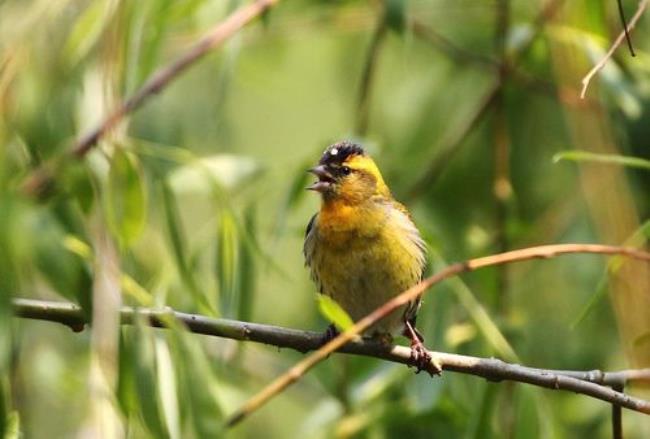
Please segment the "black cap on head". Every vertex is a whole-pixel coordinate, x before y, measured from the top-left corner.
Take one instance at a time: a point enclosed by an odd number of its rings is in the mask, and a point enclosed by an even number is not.
[[[349,157],[355,155],[365,155],[365,152],[361,146],[361,145],[347,141],[343,141],[331,145],[327,148],[320,159],[319,164],[324,165],[330,165],[334,164],[339,165],[345,161]]]

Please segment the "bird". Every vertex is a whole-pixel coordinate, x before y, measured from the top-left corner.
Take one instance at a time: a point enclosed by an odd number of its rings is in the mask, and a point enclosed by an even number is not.
[[[317,165],[309,170],[318,179],[306,189],[319,193],[321,199],[320,210],[312,216],[306,229],[303,248],[305,263],[320,293],[329,296],[341,306],[354,321],[358,321],[397,295],[421,281],[426,264],[426,246],[406,207],[394,199],[376,164],[361,145],[347,140],[332,144],[326,148]],[[411,341],[411,364],[418,370],[441,372],[423,344],[423,338],[414,325],[421,302],[419,298],[370,326],[363,334],[384,341],[391,341],[394,335],[406,335]],[[331,324],[326,333],[326,339],[334,336],[339,331]]]

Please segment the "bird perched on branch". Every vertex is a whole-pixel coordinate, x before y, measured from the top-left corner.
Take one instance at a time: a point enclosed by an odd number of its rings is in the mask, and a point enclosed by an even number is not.
[[[312,217],[307,227],[303,250],[306,263],[321,293],[332,297],[356,322],[400,293],[421,281],[425,263],[425,244],[405,207],[393,198],[376,164],[360,145],[344,141],[329,146],[323,154],[317,166],[309,170],[319,179],[307,189],[319,192],[322,199],[320,211]],[[388,340],[400,332],[411,339],[411,353],[413,364],[420,370],[431,370],[431,357],[422,344],[422,337],[415,327],[415,319],[420,303],[418,299],[384,318],[366,330],[366,334]],[[335,328],[331,325],[327,332],[331,335]]]

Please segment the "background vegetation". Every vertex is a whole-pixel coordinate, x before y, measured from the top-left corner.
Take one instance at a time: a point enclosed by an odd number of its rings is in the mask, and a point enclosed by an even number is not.
[[[166,64],[245,1],[205,0],[92,1],[2,0],[0,4],[0,311],[1,429],[14,437],[90,437],[100,430],[130,437],[211,437],[240,403],[302,356],[298,353],[184,333],[180,327],[163,332],[140,325],[118,328],[114,312],[119,303],[181,310],[313,330],[325,329],[301,255],[304,226],[318,206],[317,197],[302,190],[310,180],[305,172],[329,143],[346,138],[358,139],[376,159],[396,197],[407,204],[431,247],[431,270],[444,263],[534,244],[573,242],[644,245],[650,206],[650,173],[607,163],[553,161],[555,153],[572,149],[650,158],[650,49],[647,16],[633,33],[637,57],[631,58],[623,47],[590,86],[586,100],[579,100],[580,79],[603,54],[621,28],[615,1],[423,0],[284,1],[195,66],[109,134],[82,161],[67,157],[55,173],[56,185],[43,201],[24,195],[20,185],[40,164],[63,156],[76,138],[100,121],[115,104],[138,88],[157,67]],[[500,358],[538,367],[587,370],[650,366],[650,277],[644,265],[608,261],[595,256],[569,256],[555,260],[530,262],[466,275],[435,288],[426,299],[419,322],[431,349]],[[446,373],[436,380],[378,360],[334,356],[230,434],[234,437],[514,437],[609,437],[610,406],[586,397]],[[93,327],[77,334],[58,324],[10,319],[12,296],[76,301],[93,319]],[[624,412],[626,432],[631,437],[648,436],[649,420],[641,414]],[[638,3],[623,1],[629,16]]]

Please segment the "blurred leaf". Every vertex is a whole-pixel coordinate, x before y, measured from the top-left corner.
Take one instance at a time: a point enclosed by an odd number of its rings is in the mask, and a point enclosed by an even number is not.
[[[406,14],[407,0],[385,0],[386,17],[386,21],[389,27],[399,33],[403,32],[405,27],[406,19]]]
[[[123,327],[120,332],[119,345],[119,361],[118,378],[116,388],[117,400],[122,411],[126,417],[138,411],[138,407],[137,395],[135,387],[135,368],[136,360],[135,345],[132,328]]]
[[[553,156],[553,161],[556,163],[563,160],[567,160],[579,162],[592,162],[618,165],[640,169],[650,170],[650,160],[634,157],[618,155],[604,154],[600,154],[583,151],[571,150],[573,151],[563,151],[558,153]]]
[[[239,296],[239,302],[237,318],[244,321],[251,321],[253,305],[255,299],[256,279],[257,274],[256,267],[256,261],[253,249],[245,240],[255,241],[256,237],[255,210],[252,205],[244,211],[244,234],[245,238],[239,241],[239,267],[238,274]]]
[[[209,194],[213,189],[213,181],[217,183],[222,187],[231,190],[243,185],[258,175],[261,169],[255,160],[243,156],[223,154],[198,159],[186,165],[181,166],[174,170],[169,177],[169,182],[175,193],[180,194],[198,193]]]
[[[606,296],[609,275],[617,272],[626,259],[624,256],[612,256],[609,260],[605,271],[599,281],[595,291],[590,297],[578,315],[570,325],[571,329],[575,329],[589,314],[600,300]],[[630,247],[641,247],[650,237],[650,219],[639,227],[623,244],[623,246]]]
[[[488,381],[487,383],[481,383],[481,393],[480,400],[476,405],[471,417],[471,422],[468,428],[468,437],[479,439],[494,437],[494,429],[492,426],[492,414],[495,409],[495,400],[500,387]]]
[[[117,2],[111,1],[92,1],[86,9],[76,21],[72,28],[65,45],[64,52],[71,63],[76,63],[93,47],[100,37],[112,14],[115,9]]]
[[[95,194],[91,179],[91,175],[88,169],[84,164],[78,163],[73,163],[64,167],[61,173],[62,186],[65,188],[65,192],[73,197],[77,202],[83,213],[88,214],[93,206],[95,198]]]
[[[178,211],[173,194],[166,182],[164,180],[161,184],[163,207],[164,207],[166,224],[174,258],[182,281],[189,290],[193,297],[197,305],[202,312],[212,315],[216,314],[213,308],[206,297],[200,289],[195,279],[189,263],[186,257],[186,248],[185,239],[182,232]]]
[[[445,342],[452,348],[456,348],[460,345],[473,340],[476,336],[476,329],[475,325],[468,323],[459,323],[451,326],[445,331]]]
[[[323,294],[318,294],[317,297],[318,307],[321,314],[329,321],[337,326],[340,330],[346,330],[355,324],[348,313],[332,298]]]
[[[0,377],[0,438],[4,438],[8,437],[8,433],[9,415],[6,405],[6,399],[5,390],[4,377]],[[4,367],[0,369],[0,370],[4,370]]]
[[[309,164],[305,163],[306,164],[301,164],[293,174],[290,184],[285,196],[284,200],[280,205],[278,216],[276,220],[275,235],[277,240],[283,235],[286,225],[288,213],[294,210],[307,191],[306,190],[309,180],[313,177],[307,171]]]
[[[206,355],[201,349],[197,339],[193,336],[176,329],[174,333],[176,352],[176,357],[184,359],[179,364],[180,389],[182,394],[182,400],[189,410],[196,437],[203,438],[221,437],[223,425],[223,412],[215,393],[217,384]]]
[[[157,383],[160,395],[163,417],[170,439],[177,439],[181,437],[177,389],[177,381],[172,358],[166,339],[161,334],[157,334],[154,339],[158,377]]]
[[[135,366],[134,370],[135,386],[138,395],[139,407],[147,427],[155,437],[165,438],[169,437],[160,409],[159,382],[156,376],[157,367],[152,335],[150,330],[142,320],[142,318],[138,318],[135,328],[135,337],[134,352]]]
[[[489,314],[473,293],[460,278],[456,277],[447,280],[447,283],[455,294],[460,303],[470,316],[479,330],[491,346],[495,349],[497,353],[507,361],[521,362],[520,360],[512,347]],[[437,263],[447,265],[446,260],[445,262],[435,249],[430,248],[430,253],[433,260]]]
[[[239,241],[237,228],[233,213],[227,209],[222,211],[218,221],[217,236],[216,274],[218,279],[220,298],[222,305],[222,310],[228,315],[232,316],[234,312],[235,302],[237,298],[237,278],[236,274],[238,267],[238,247]]]
[[[144,186],[144,177],[136,157],[117,147],[112,158],[109,176],[107,206],[109,225],[123,248],[128,248],[142,232],[146,219],[146,196]]]
[[[59,294],[77,303],[90,315],[91,305],[91,277],[85,262],[79,256],[68,251],[65,246],[66,235],[60,226],[47,212],[35,216],[30,227],[39,238],[35,242],[35,264],[48,282]]]
[[[3,437],[6,439],[18,439],[22,437],[21,429],[20,416],[19,412],[15,410],[7,414],[6,429]]]
[[[599,281],[597,286],[593,294],[592,293],[586,303],[578,314],[576,318],[571,322],[570,327],[571,329],[575,329],[589,314],[599,302],[602,299],[606,296],[608,284],[608,276],[606,271]]]
[[[77,237],[69,234],[64,236],[63,241],[63,245],[65,249],[74,254],[89,262],[93,262],[93,253],[92,249],[88,244]]]
[[[127,274],[123,273],[120,280],[120,285],[124,293],[135,299],[138,304],[142,306],[148,306],[150,307],[154,305],[154,299],[151,293],[150,293],[137,282],[137,281]]]

